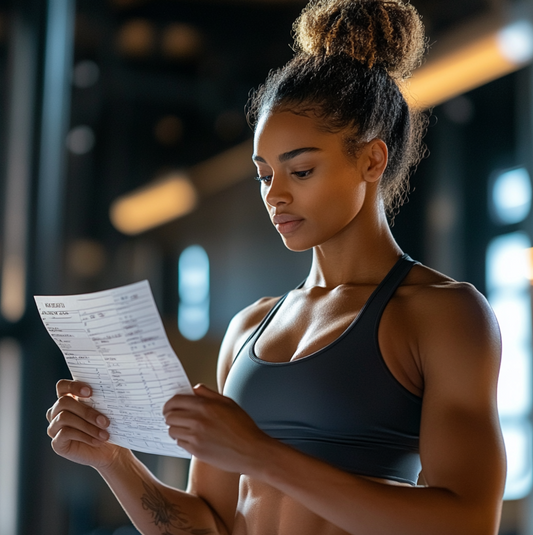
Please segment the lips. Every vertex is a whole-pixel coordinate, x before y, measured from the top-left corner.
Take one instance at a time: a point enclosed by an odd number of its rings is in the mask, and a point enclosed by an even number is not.
[[[289,233],[295,230],[303,221],[303,219],[295,215],[289,214],[276,214],[272,219],[273,222],[277,229],[280,234],[284,234]]]
[[[273,217],[273,222],[275,225],[282,224],[294,221],[298,221],[302,219],[297,216],[289,214],[278,214]]]

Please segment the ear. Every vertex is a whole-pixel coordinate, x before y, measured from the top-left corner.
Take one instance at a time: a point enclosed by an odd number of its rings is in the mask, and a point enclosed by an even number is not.
[[[386,168],[388,160],[388,149],[386,144],[380,138],[375,138],[369,142],[364,148],[360,160],[363,166],[362,170],[364,180],[371,183],[377,182],[383,174]]]

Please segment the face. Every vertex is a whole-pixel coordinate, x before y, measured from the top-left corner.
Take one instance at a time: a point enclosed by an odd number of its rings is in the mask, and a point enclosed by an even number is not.
[[[288,248],[295,251],[302,251],[336,239],[354,225],[363,205],[368,184],[360,159],[348,158],[343,149],[343,139],[341,134],[321,131],[314,117],[298,115],[288,112],[276,112],[262,116],[255,131],[253,159],[258,171],[258,179],[261,183],[261,194],[272,221]]]

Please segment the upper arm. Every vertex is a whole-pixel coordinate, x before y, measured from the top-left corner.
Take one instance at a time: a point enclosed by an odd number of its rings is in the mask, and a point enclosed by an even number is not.
[[[217,380],[219,391],[222,394],[226,378],[233,362],[239,351],[248,338],[270,310],[277,300],[276,298],[266,297],[257,301],[234,316],[229,325],[221,345],[218,361],[217,370]]]
[[[420,452],[425,481],[429,486],[445,488],[472,504],[483,515],[498,514],[505,477],[505,458],[496,404],[496,391],[501,349],[498,325],[490,308],[482,296],[471,285],[457,284],[448,289],[432,290],[430,310],[428,300],[425,316],[420,315],[419,349],[424,378],[424,389],[420,444]]]
[[[227,472],[197,459],[192,458],[189,474],[188,492],[203,499],[226,528],[228,534],[232,532],[233,525],[238,499],[240,474]],[[220,392],[222,392],[226,378],[232,363],[240,348],[257,325],[270,309],[273,303],[273,299],[265,298],[253,304],[237,314],[232,320],[229,325],[220,348],[217,370],[217,380]]]

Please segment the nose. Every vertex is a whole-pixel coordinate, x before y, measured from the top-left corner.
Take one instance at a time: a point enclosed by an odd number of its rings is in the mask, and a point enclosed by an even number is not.
[[[266,191],[264,191],[263,197],[265,202],[272,207],[278,206],[281,204],[289,204],[292,200],[292,196],[286,180],[285,181],[283,175],[274,175],[271,180],[269,185],[265,187]]]

